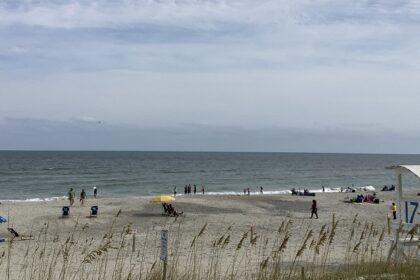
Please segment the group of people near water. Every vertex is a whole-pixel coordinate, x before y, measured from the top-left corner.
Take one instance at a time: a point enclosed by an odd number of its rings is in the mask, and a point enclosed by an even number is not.
[[[350,198],[350,201],[348,202],[357,203],[374,203],[378,204],[380,201],[378,197],[377,199],[376,192],[371,193],[373,194],[369,194],[363,195],[364,194],[359,194],[355,197],[354,198]]]
[[[198,190],[196,183],[195,185],[194,183],[192,187],[191,184],[189,184],[184,186],[184,193],[185,195],[193,193],[194,194],[196,194]],[[205,192],[205,188],[203,184],[201,187],[201,192],[204,196]],[[175,185],[174,190],[174,196],[178,195],[177,194],[177,188]]]
[[[68,198],[70,206],[72,206],[74,205],[75,193],[73,189],[74,188],[70,188],[70,189],[68,192]],[[85,191],[83,188],[80,194],[80,198],[79,200],[82,206],[84,205],[84,201],[85,201],[87,196]],[[97,188],[95,187],[93,187],[93,197],[96,198],[97,196]]]
[[[249,195],[251,194],[249,186],[248,188],[244,188],[243,191],[244,195]],[[263,187],[261,186],[259,187],[260,193],[261,194],[263,194]]]

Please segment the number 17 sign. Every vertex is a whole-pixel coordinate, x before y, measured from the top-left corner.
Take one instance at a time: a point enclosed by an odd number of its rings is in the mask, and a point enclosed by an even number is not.
[[[419,200],[406,200],[405,202],[404,200],[402,204],[403,208],[403,214],[405,218],[405,222],[411,224],[416,223],[420,223],[420,210],[419,206],[420,202]]]

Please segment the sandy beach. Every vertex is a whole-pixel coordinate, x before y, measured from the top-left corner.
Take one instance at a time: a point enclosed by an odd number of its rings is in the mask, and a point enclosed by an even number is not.
[[[323,231],[328,233],[333,226],[333,219],[337,223],[331,244],[327,263],[332,265],[347,262],[350,231],[365,230],[371,226],[369,239],[384,234],[380,254],[386,256],[385,249],[389,247],[389,237],[387,233],[387,217],[390,213],[390,205],[396,195],[392,192],[381,192],[377,194],[381,201],[381,204],[355,204],[343,202],[346,198],[355,196],[355,193],[318,193],[315,198],[318,203],[319,219],[309,219],[312,197],[285,195],[219,196],[201,195],[177,196],[173,204],[176,209],[184,212],[183,216],[176,218],[162,215],[162,205],[150,203],[148,198],[88,198],[83,207],[77,200],[71,209],[69,218],[61,218],[61,207],[67,205],[66,199],[46,202],[1,202],[0,213],[8,218],[9,222],[0,226],[0,236],[11,238],[6,227],[13,227],[19,234],[31,234],[35,240],[13,242],[10,269],[13,273],[21,272],[29,251],[43,243],[49,245],[56,243],[62,245],[71,235],[79,245],[74,247],[74,263],[82,263],[87,254],[102,243],[105,235],[111,233],[116,243],[124,239],[123,246],[127,252],[137,252],[137,262],[150,269],[158,260],[161,229],[169,229],[169,264],[176,255],[178,271],[188,270],[188,265],[182,265],[197,245],[201,255],[201,267],[207,267],[208,257],[218,241],[223,242],[226,249],[221,262],[222,271],[228,268],[232,257],[238,258],[242,253],[250,257],[250,262],[259,262],[270,256],[283,238],[288,234],[288,244],[282,252],[282,262],[293,262],[300,247],[308,236],[308,256],[301,259],[302,264],[310,260],[310,250]],[[99,205],[99,215],[95,218],[88,218],[91,205]],[[0,255],[8,251],[8,243],[4,242],[0,244]],[[253,236],[248,235],[239,250],[241,240],[246,232],[252,232]],[[238,264],[245,271],[249,265],[246,261]],[[136,262],[131,259],[134,268]],[[6,266],[4,260],[0,265]],[[133,234],[135,245],[133,249]],[[114,256],[110,250],[109,256]],[[225,240],[229,234],[229,241]]]

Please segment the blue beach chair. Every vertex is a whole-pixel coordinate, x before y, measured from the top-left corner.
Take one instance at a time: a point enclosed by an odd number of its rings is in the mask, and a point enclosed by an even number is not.
[[[1,216],[0,217],[0,225],[2,223],[6,223],[7,221],[7,219]]]
[[[97,217],[98,213],[98,206],[91,206],[90,217]]]
[[[62,209],[62,217],[64,218],[68,218],[70,213],[70,207],[66,206],[65,205]]]

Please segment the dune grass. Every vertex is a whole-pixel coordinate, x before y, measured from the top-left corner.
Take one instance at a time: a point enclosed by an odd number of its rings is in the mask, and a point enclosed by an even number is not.
[[[167,280],[195,280],[242,279],[247,280],[304,279],[418,279],[420,272],[420,259],[396,259],[386,260],[389,247],[389,236],[385,228],[360,221],[357,216],[351,221],[342,221],[333,216],[330,223],[315,227],[310,222],[299,225],[300,234],[293,233],[291,228],[294,221],[287,219],[280,222],[277,231],[269,234],[232,225],[220,226],[215,230],[209,231],[210,225],[203,224],[188,241],[181,233],[182,219],[168,226],[170,231],[169,256],[167,267]],[[87,234],[88,225],[76,222],[72,231],[64,236],[54,235],[47,224],[37,233],[33,241],[21,241],[9,240],[8,244],[0,249],[0,279],[64,280],[137,279],[162,280],[162,262],[159,258],[160,231],[156,230],[135,235],[130,225],[119,228],[115,228],[115,222],[118,218],[118,213],[107,233],[96,239]],[[347,236],[338,237],[337,232],[347,232]],[[416,249],[419,256],[419,244]]]

